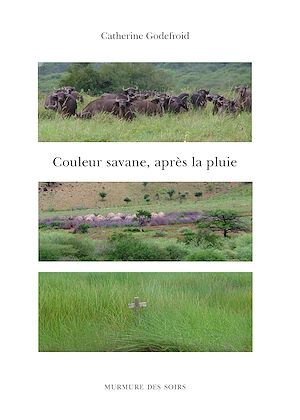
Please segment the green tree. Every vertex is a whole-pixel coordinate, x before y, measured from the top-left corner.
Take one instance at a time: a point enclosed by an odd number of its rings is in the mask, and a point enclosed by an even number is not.
[[[209,212],[201,219],[196,223],[197,227],[201,229],[209,229],[213,231],[222,231],[224,237],[228,237],[228,232],[236,232],[243,231],[247,230],[246,226],[240,219],[237,213],[233,211],[218,210],[214,210]]]
[[[127,204],[132,201],[131,200],[129,197],[125,197],[123,201],[127,202],[125,203]]]
[[[96,95],[107,87],[102,85],[102,82],[99,76],[99,72],[89,63],[73,63],[69,68],[67,73],[61,78],[60,83],[61,86],[70,85],[75,87],[79,91],[83,90],[91,95]]]
[[[171,90],[172,84],[170,73],[165,71],[150,63],[103,63],[98,69],[90,63],[73,63],[68,68],[66,73],[60,80],[60,85],[72,85],[78,90],[83,90],[92,95],[99,95],[105,92],[121,92],[123,87],[136,86],[141,90]]]
[[[179,199],[180,203],[187,198],[187,194],[189,193],[183,192],[178,192]]]
[[[136,211],[136,217],[138,221],[140,226],[142,227],[143,226],[150,221],[152,216],[151,212],[150,212],[146,210],[141,210],[143,209]]]
[[[197,192],[195,192],[194,195],[196,197],[197,201],[202,197],[203,193],[199,191]]]
[[[101,201],[105,201],[104,200],[107,195],[107,193],[103,191],[101,192],[99,192],[99,196],[101,197]]]
[[[74,229],[73,233],[87,233],[89,228],[90,228],[90,225],[86,223],[82,223],[80,224]]]
[[[168,90],[172,84],[168,73],[163,70],[158,69],[156,66],[150,63],[105,63],[100,67],[99,72],[100,82],[103,86],[104,83],[109,83],[111,91],[121,91],[123,87],[133,86],[133,87],[137,86],[141,90],[151,90],[155,89],[160,90]]]
[[[174,189],[170,189],[165,192],[168,194],[170,201],[175,193],[175,190]]]

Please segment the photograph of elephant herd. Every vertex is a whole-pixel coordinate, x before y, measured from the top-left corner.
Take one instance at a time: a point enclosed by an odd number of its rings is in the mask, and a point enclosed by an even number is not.
[[[163,183],[151,182],[135,183],[77,182],[73,183],[41,182],[39,186],[39,260],[44,261],[252,261],[252,184],[248,182],[198,183],[179,182],[175,183]]]
[[[174,273],[170,272],[156,273],[123,272],[113,273],[70,273],[39,273],[39,351],[44,352],[252,352],[252,273]]]
[[[251,63],[39,63],[39,141],[251,141],[251,119],[252,103],[251,80]]]

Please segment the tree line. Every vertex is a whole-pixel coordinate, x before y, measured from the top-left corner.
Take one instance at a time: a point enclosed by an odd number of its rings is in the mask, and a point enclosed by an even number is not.
[[[120,91],[124,87],[139,85],[138,86],[140,90],[176,91],[183,89],[209,88],[217,90],[227,90],[233,86],[244,83],[250,85],[251,83],[251,63],[39,63],[39,82],[41,91],[46,91],[46,87],[50,86],[51,82],[55,83],[55,87],[67,85],[74,86],[77,90],[81,90],[92,95],[99,95],[105,92]]]

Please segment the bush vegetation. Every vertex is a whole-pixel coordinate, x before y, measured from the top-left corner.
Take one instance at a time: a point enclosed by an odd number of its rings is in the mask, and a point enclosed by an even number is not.
[[[140,89],[148,89],[167,90],[173,92],[180,90],[186,90],[191,91],[203,88],[208,88],[217,92],[230,90],[233,86],[245,83],[251,86],[251,63],[42,63],[39,67],[39,91],[46,92],[56,87],[63,85],[73,85],[79,92],[82,88],[86,93],[90,89],[96,96],[109,90],[118,90],[125,86],[138,85]]]
[[[214,260],[233,261],[252,261],[252,235],[248,233],[226,238],[205,232],[194,231],[183,233],[180,240],[168,237],[168,233],[160,228],[159,231],[142,231],[136,228],[127,228],[112,234],[110,238],[103,240],[92,239],[84,233],[73,235],[69,232],[57,230],[53,231],[42,228],[40,232],[39,257],[41,261],[63,260],[68,261],[82,260],[139,261],[180,261],[189,260],[210,261]]]

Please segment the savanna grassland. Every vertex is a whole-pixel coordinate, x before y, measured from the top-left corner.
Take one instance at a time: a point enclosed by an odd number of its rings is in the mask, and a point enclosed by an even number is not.
[[[236,115],[212,115],[212,104],[208,103],[204,110],[194,110],[190,103],[188,113],[175,114],[167,112],[162,116],[147,116],[139,114],[130,122],[119,119],[109,114],[98,114],[89,120],[73,117],[67,119],[52,111],[44,109],[44,102],[46,97],[53,89],[66,84],[70,84],[83,94],[84,104],[78,103],[78,113],[91,101],[108,92],[120,93],[123,86],[136,85],[142,90],[153,89],[173,95],[183,92],[191,93],[198,89],[209,89],[211,93],[217,93],[233,100],[234,95],[233,90],[234,86],[244,83],[251,85],[251,65],[247,63],[97,63],[91,64],[87,63],[77,64],[76,68],[69,63],[43,63],[39,68],[38,131],[39,141],[44,142],[76,142],[129,142],[152,142],[163,141],[172,142],[185,141],[189,142],[226,141],[240,142],[245,141],[251,141],[251,113],[241,112]]]
[[[206,109],[202,111],[196,110],[190,110],[186,113],[178,114],[167,113],[162,116],[147,116],[139,114],[133,121],[129,122],[105,113],[95,115],[92,119],[87,120],[74,117],[64,118],[60,115],[51,111],[43,109],[45,97],[41,97],[39,104],[39,141],[63,142],[130,142],[148,142],[165,141],[169,142],[190,141],[208,142],[213,141],[232,141],[236,142],[251,141],[251,113],[241,113],[236,116],[226,115],[212,115],[212,104],[208,104]],[[97,98],[85,96],[85,104]],[[84,105],[80,105],[77,109],[79,113]]]
[[[46,352],[230,352],[252,352],[252,280],[251,273],[39,273],[39,351]],[[147,307],[136,311],[128,308],[128,304],[132,302],[135,295],[147,303]]]
[[[251,261],[252,255],[252,183],[148,183],[57,183],[51,184],[41,183],[39,189],[39,259],[45,261],[80,261],[84,260],[95,261],[152,261],[167,260],[210,261]],[[223,225],[202,225],[207,214],[216,214],[217,211],[223,215],[234,214],[235,227],[224,236]]]

